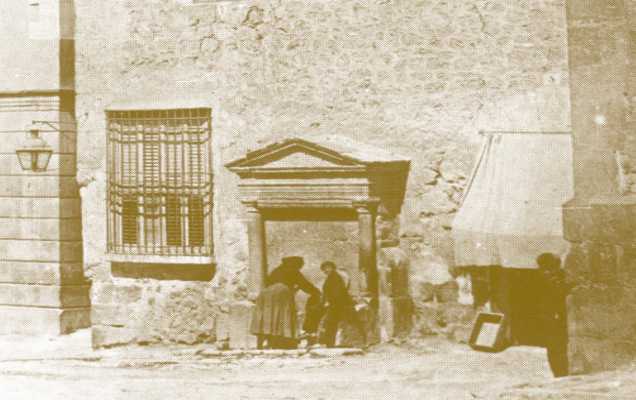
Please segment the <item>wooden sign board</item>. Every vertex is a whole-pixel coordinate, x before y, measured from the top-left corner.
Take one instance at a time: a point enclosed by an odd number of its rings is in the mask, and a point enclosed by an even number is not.
[[[505,317],[503,314],[495,313],[488,313],[482,312],[476,317],[469,341],[470,346],[476,350],[494,352],[503,350],[504,346]]]

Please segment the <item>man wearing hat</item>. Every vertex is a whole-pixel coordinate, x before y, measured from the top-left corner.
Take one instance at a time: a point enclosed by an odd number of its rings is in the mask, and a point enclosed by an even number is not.
[[[326,276],[323,286],[323,303],[326,313],[324,320],[324,331],[320,342],[328,347],[334,347],[338,328],[341,321],[348,321],[355,325],[366,344],[366,333],[363,325],[358,317],[354,307],[354,302],[348,292],[347,284],[340,273],[337,270],[335,263],[331,261],[326,261],[321,264],[321,269]]]

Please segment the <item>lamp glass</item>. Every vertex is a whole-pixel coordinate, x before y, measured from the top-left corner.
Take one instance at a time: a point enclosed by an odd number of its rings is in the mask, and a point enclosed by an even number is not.
[[[32,157],[34,156],[30,150],[20,149],[21,150],[16,150],[19,162],[23,170],[31,170],[32,168]]]
[[[32,153],[32,157],[36,157],[36,159],[34,163],[35,169],[37,171],[42,171],[46,170],[47,167],[53,150],[39,150],[36,152]]]

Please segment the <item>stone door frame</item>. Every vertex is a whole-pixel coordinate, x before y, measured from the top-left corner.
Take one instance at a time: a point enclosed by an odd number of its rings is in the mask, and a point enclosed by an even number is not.
[[[357,216],[359,244],[358,245],[358,267],[355,271],[357,276],[350,277],[359,284],[359,292],[353,294],[360,297],[377,300],[379,280],[377,268],[377,245],[375,223],[379,200],[372,198],[362,200],[352,201],[347,204],[340,201],[316,203],[290,202],[279,202],[275,204],[256,200],[242,200],[247,212],[248,243],[249,249],[248,291],[248,298],[254,301],[265,285],[265,279],[268,273],[267,248],[267,236],[265,226],[267,219],[267,211],[273,209],[318,209],[328,214],[330,210],[341,209],[354,209]],[[277,218],[276,220],[293,220],[292,218],[286,219]],[[331,219],[326,220],[340,220],[336,218]]]
[[[353,278],[361,290],[353,295],[369,299],[372,306],[377,304],[379,280],[377,268],[377,247],[375,226],[378,207],[381,203],[383,208],[395,212],[403,199],[410,161],[405,158],[371,146],[340,137],[317,138],[313,141],[293,137],[247,153],[244,157],[226,164],[227,168],[239,176],[239,196],[247,212],[247,219],[249,254],[248,297],[254,301],[264,286],[268,268],[267,257],[267,242],[265,224],[269,210],[280,210],[283,215],[300,209],[313,210],[328,219],[331,212],[334,217],[342,210],[354,210],[357,217],[359,234],[359,265]]]

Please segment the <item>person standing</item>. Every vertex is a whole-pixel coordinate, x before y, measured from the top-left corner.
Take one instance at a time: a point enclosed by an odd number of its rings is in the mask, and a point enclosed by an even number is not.
[[[257,297],[249,331],[258,338],[258,348],[262,349],[266,341],[268,347],[280,349],[292,349],[298,346],[295,296],[296,290],[300,289],[311,296],[320,296],[320,290],[310,283],[300,271],[304,264],[303,257],[283,257],[281,264],[273,270],[266,278],[266,286]]]
[[[323,305],[325,310],[324,325],[324,331],[320,342],[328,347],[334,347],[338,328],[341,321],[347,321],[353,323],[359,332],[366,346],[366,333],[363,325],[359,319],[355,309],[353,300],[348,292],[347,286],[342,276],[338,273],[336,265],[331,261],[326,261],[321,264],[321,269],[326,276],[323,286]]]
[[[324,309],[321,296],[317,295],[313,295],[308,298],[305,307],[305,312],[303,324],[304,337],[307,341],[307,347],[310,347],[316,344],[318,340],[318,331],[320,327],[320,323],[324,314]]]
[[[561,262],[559,257],[551,253],[543,253],[537,259],[537,263],[543,279],[543,283],[545,306],[545,318],[544,331],[546,335],[546,345],[548,361],[554,377],[568,376],[568,356],[567,352],[568,344],[567,312],[566,307],[566,299],[569,289],[565,281],[565,276],[561,266]]]

